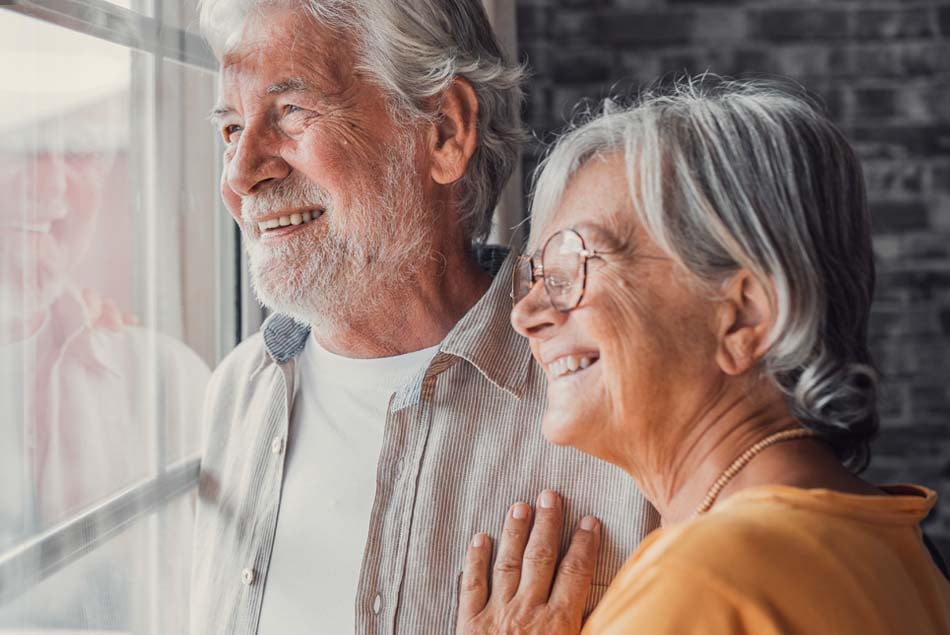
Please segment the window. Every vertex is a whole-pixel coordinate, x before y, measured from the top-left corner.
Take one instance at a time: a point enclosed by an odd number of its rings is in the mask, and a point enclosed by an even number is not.
[[[0,209],[0,523],[0,634],[126,633],[164,635],[187,631],[191,538],[200,441],[200,408],[209,371],[237,342],[257,330],[264,316],[251,296],[238,229],[221,205],[217,187],[221,149],[205,118],[213,103],[217,64],[197,33],[194,0],[0,0]],[[490,13],[513,39],[513,7],[488,2]],[[505,203],[519,207],[518,178]]]
[[[214,97],[216,62],[195,31],[193,1],[9,0],[0,2],[0,226],[0,484],[0,633],[90,633],[103,631],[161,635],[186,631],[193,492],[197,477],[200,409],[209,369],[260,322],[260,312],[248,298],[236,227],[220,206],[217,189],[220,151],[205,119]]]

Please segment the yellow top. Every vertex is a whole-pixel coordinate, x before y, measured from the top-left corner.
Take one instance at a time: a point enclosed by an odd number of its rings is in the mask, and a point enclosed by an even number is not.
[[[891,495],[863,496],[781,486],[754,487],[735,494],[708,513],[685,523],[653,532],[625,564],[585,626],[583,634],[702,634],[809,635],[950,635],[950,586],[930,558],[918,527],[936,501],[935,492],[915,485],[881,487]]]

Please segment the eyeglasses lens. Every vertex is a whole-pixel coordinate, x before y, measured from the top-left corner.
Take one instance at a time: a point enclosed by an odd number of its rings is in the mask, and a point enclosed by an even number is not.
[[[583,293],[583,260],[581,256],[584,245],[579,235],[572,231],[561,231],[551,237],[544,248],[542,256],[545,285],[553,306],[559,311],[568,311],[577,306]]]
[[[516,262],[513,270],[511,296],[513,301],[513,305],[516,304],[526,297],[530,291],[532,286],[532,260],[528,257],[522,255]]]

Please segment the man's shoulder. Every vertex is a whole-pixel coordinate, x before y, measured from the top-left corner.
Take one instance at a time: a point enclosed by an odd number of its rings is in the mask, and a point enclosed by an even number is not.
[[[229,353],[225,357],[214,370],[213,379],[215,383],[238,380],[246,382],[260,365],[263,358],[266,354],[264,341],[261,332],[257,332],[242,341]]]

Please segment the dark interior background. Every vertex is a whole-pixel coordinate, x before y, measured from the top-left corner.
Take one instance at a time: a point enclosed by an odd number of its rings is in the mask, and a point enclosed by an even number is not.
[[[942,499],[924,526],[946,556],[950,554],[950,1],[868,0],[706,0],[517,0],[519,56],[532,70],[524,119],[536,138],[525,152],[524,165],[527,182],[546,141],[571,118],[578,100],[632,92],[662,76],[708,71],[733,77],[778,75],[793,78],[819,97],[852,142],[863,160],[874,224],[878,279],[871,329],[873,350],[884,377],[881,406],[882,427],[866,477],[878,483],[916,482],[937,490]]]

